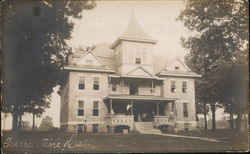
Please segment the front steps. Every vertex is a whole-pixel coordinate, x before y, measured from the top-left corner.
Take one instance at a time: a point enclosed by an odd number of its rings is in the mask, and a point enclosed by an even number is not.
[[[160,130],[153,127],[153,122],[134,122],[135,131],[139,132],[141,134],[161,134],[161,131]]]

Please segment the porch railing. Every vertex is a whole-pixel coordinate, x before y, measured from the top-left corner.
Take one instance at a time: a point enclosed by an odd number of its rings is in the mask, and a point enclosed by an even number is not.
[[[156,126],[163,125],[174,125],[176,120],[176,116],[155,116],[154,115],[153,120]]]
[[[124,124],[124,125],[133,123],[134,121],[134,116],[132,115],[108,115],[107,117],[106,115],[106,120],[107,120],[109,124],[114,125],[120,125]]]

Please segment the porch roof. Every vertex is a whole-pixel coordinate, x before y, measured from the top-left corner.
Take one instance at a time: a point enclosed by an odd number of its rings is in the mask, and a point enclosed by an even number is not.
[[[109,95],[103,99],[104,101],[107,100],[111,99],[116,100],[140,100],[155,101],[174,101],[178,99],[176,98],[170,98],[158,96],[148,96],[144,95],[146,96],[129,95]]]
[[[125,75],[111,74],[107,75],[112,78],[134,78],[143,79],[147,79],[162,80],[166,80],[164,78],[156,77],[158,76],[149,77],[143,76],[139,76]]]

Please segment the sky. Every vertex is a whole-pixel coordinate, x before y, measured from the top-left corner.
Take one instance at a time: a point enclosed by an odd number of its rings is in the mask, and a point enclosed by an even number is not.
[[[80,46],[90,46],[94,44],[105,43],[113,43],[117,38],[123,34],[130,20],[132,13],[133,12],[139,24],[146,33],[154,39],[158,41],[154,48],[154,53],[159,56],[170,60],[177,57],[182,58],[188,53],[180,44],[180,37],[189,37],[192,33],[187,30],[180,21],[175,21],[181,10],[185,8],[183,0],[167,0],[159,1],[161,0],[143,1],[109,1],[97,1],[97,6],[92,10],[84,10],[82,14],[83,15],[81,19],[72,19],[72,21],[75,25],[72,34],[72,38],[67,41],[68,45],[73,48],[76,48]],[[39,126],[42,118],[48,115],[53,118],[54,126],[59,127],[60,125],[59,119],[60,113],[60,97],[56,92],[58,88],[54,88],[54,93],[52,94],[51,107],[45,112],[41,118],[36,118],[36,125]],[[11,128],[11,118],[9,115],[5,121],[5,128],[7,129]],[[25,115],[22,119],[32,122],[32,115]],[[220,115],[223,111],[218,111]],[[4,120],[1,121],[3,127]]]

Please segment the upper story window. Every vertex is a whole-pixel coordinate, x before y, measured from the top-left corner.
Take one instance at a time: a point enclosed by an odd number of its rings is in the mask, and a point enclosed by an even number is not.
[[[175,81],[171,81],[171,93],[175,93],[176,92],[176,88]]]
[[[184,117],[188,117],[188,103],[183,103],[183,115]]]
[[[93,116],[99,116],[99,102],[98,101],[94,101],[93,104]]]
[[[99,77],[94,77],[94,81],[93,88],[95,90],[99,90]]]
[[[135,57],[135,64],[141,64],[141,61],[140,52],[137,51]]]
[[[84,116],[84,101],[78,101],[78,116]]]
[[[113,92],[117,90],[117,84],[116,83],[112,83],[112,90]]]
[[[186,93],[187,91],[187,82],[182,82],[182,93]]]
[[[136,64],[141,64],[141,59],[140,58],[136,58],[135,61]]]
[[[152,82],[151,89],[150,90],[151,94],[155,93],[155,84],[156,83]]]
[[[175,70],[179,70],[179,67],[177,66],[175,66]]]
[[[83,89],[81,90],[85,89],[85,77],[81,76],[79,79],[78,89]]]

